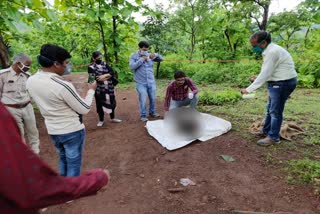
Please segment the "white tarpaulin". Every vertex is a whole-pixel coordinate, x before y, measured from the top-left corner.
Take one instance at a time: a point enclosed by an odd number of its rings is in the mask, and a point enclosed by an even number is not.
[[[169,150],[174,150],[185,146],[196,140],[205,141],[221,135],[229,131],[232,127],[231,123],[227,121],[217,117],[207,114],[201,113],[201,123],[202,125],[201,130],[201,134],[199,137],[192,139],[186,139],[186,137],[181,135],[177,135],[177,133],[171,127],[166,124],[165,120],[161,120],[149,121],[145,124],[149,134],[155,138],[162,146]]]

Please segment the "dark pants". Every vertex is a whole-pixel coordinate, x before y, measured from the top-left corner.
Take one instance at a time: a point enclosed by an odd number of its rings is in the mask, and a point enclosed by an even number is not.
[[[103,101],[102,103],[98,95],[95,95],[96,106],[97,112],[99,116],[99,121],[104,121],[104,112],[102,106],[103,108]],[[114,119],[115,117],[115,110],[113,107],[112,111],[113,112],[109,114],[110,118],[110,119]]]
[[[268,135],[272,139],[276,140],[280,138],[280,131],[283,119],[283,113],[285,105],[286,102],[291,93],[293,92],[296,87],[297,82],[297,78],[293,78],[293,79],[286,80],[284,81],[280,81],[268,82],[268,89],[269,97],[267,105],[267,111],[264,123],[263,132],[263,133]]]

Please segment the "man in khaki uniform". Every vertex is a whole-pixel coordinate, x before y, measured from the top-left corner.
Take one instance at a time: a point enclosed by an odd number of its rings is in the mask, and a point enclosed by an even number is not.
[[[27,73],[32,63],[31,58],[27,55],[23,54],[19,54],[14,56],[14,58],[12,66],[6,69],[0,70],[0,100],[6,107],[11,113],[14,117],[19,127],[22,136],[24,136],[24,131],[26,131],[31,149],[36,153],[39,154],[39,134],[36,126],[36,122],[34,113],[33,108],[30,101],[30,97],[27,91],[26,86],[26,82],[31,73]]]

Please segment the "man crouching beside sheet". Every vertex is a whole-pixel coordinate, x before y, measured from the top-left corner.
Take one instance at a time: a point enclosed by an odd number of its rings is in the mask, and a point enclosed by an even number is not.
[[[201,136],[202,125],[201,124],[201,115],[196,109],[198,102],[198,90],[194,83],[191,79],[187,77],[183,71],[179,70],[174,73],[174,81],[170,82],[167,88],[164,107],[166,112],[165,117],[165,121],[167,128],[173,129],[175,133],[186,137],[186,139],[195,139]]]

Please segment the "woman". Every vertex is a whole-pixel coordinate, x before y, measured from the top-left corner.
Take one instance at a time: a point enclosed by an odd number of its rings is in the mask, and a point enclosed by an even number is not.
[[[123,122],[119,119],[115,118],[115,113],[116,103],[114,87],[118,82],[114,77],[114,73],[111,67],[106,63],[102,61],[102,55],[100,51],[96,51],[92,53],[91,63],[88,68],[89,75],[95,75],[97,82],[97,88],[95,92],[95,96],[97,112],[99,116],[99,121],[97,124],[98,128],[104,125],[104,113],[109,113],[111,120],[111,122],[118,123]]]

